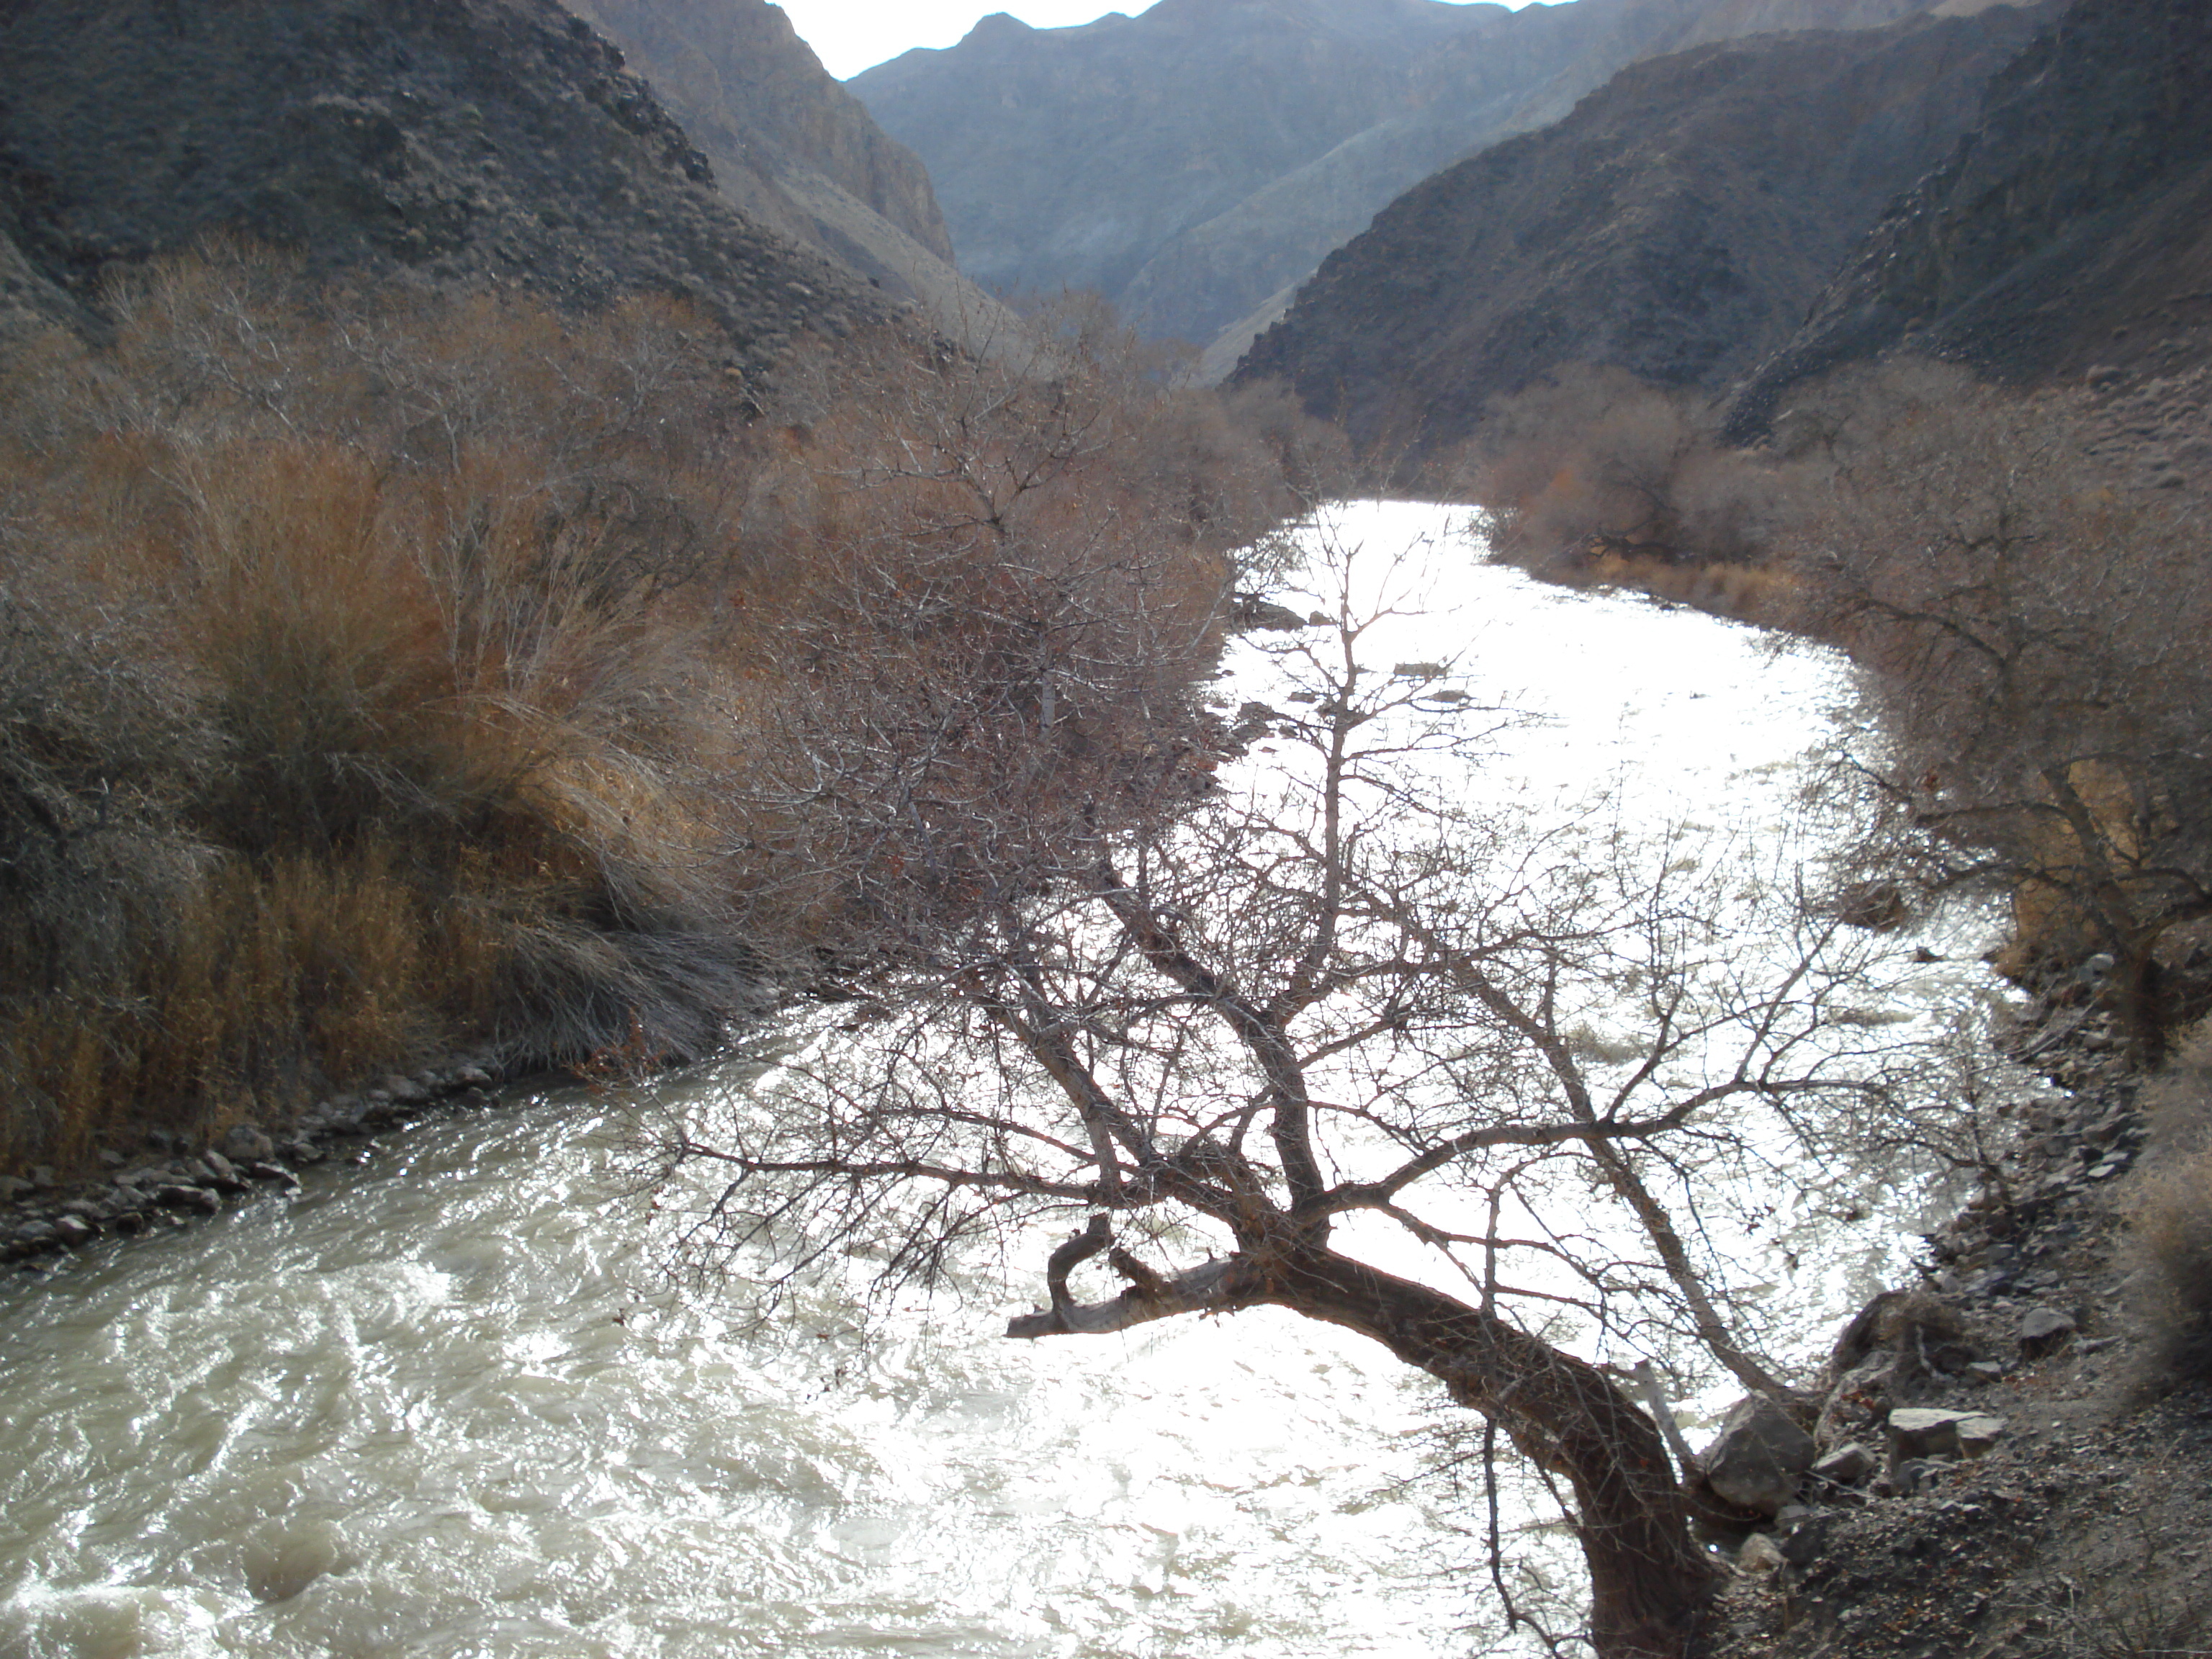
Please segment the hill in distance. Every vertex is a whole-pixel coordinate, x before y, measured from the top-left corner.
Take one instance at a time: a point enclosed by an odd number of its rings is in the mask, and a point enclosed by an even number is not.
[[[1823,284],[1895,197],[1944,159],[1970,121],[1980,89],[2032,38],[2035,15],[2001,6],[1964,19],[1911,19],[1881,30],[1764,34],[1648,60],[1623,71],[1557,125],[1501,143],[1425,180],[1378,214],[1370,229],[1331,256],[1237,369],[1239,379],[1285,379],[1309,409],[1343,421],[1358,442],[1425,453],[1467,435],[1489,401],[1571,362],[1618,365],[1652,381],[1719,390],[1788,339]]]
[[[848,82],[885,129],[927,162],[965,272],[994,292],[1052,293],[1065,286],[1097,289],[1147,333],[1219,344],[1211,356],[1221,371],[1329,251],[1359,232],[1388,201],[1441,167],[1509,135],[1550,124],[1629,62],[1703,43],[1783,28],[1878,27],[1930,9],[1934,0],[1589,0],[1522,9],[1429,0],[1164,0],[1134,18],[1112,13],[1081,27],[1036,30],[1002,13],[985,18],[954,48],[911,52]]]

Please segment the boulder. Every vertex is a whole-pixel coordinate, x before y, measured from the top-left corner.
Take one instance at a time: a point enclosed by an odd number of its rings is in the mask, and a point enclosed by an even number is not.
[[[1771,1516],[1794,1498],[1799,1480],[1812,1466],[1817,1451],[1813,1438],[1778,1405],[1764,1397],[1751,1396],[1737,1403],[1724,1418],[1719,1434],[1698,1461],[1705,1484],[1727,1502]]]
[[[2063,1312],[2048,1307],[2039,1307],[2029,1311],[2021,1322],[2018,1341],[2024,1358],[2040,1358],[2061,1349],[2077,1329],[2075,1320]]]
[[[1783,1567],[1786,1562],[1782,1548],[1771,1535],[1761,1533],[1755,1533],[1747,1537],[1735,1556],[1735,1565],[1740,1571],[1756,1576],[1770,1576]]]
[[[1229,610],[1229,623],[1233,631],[1297,631],[1310,625],[1293,611],[1254,594],[1238,595]]]
[[[1982,1413],[1931,1408],[1900,1408],[1891,1411],[1887,1419],[1893,1469],[1905,1460],[1980,1455],[1990,1449],[2006,1429],[2006,1419]]]
[[[1811,1472],[1820,1478],[1843,1486],[1856,1486],[1873,1474],[1881,1461],[1873,1449],[1861,1442],[1852,1441],[1838,1447],[1813,1464]]]
[[[238,1124],[227,1130],[216,1145],[216,1150],[234,1163],[246,1164],[268,1160],[275,1155],[275,1146],[271,1137],[258,1127],[250,1124]]]
[[[154,1200],[164,1208],[210,1215],[219,1212],[222,1203],[216,1194],[204,1187],[182,1183],[171,1183],[160,1186],[154,1194]]]

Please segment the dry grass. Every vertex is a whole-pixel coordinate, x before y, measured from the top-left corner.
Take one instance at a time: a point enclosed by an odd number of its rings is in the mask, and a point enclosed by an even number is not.
[[[2148,1350],[2146,1376],[2149,1382],[2212,1378],[2212,1024],[2200,1024],[2178,1047],[2174,1057],[2145,1092],[2153,1137],[2128,1193],[2124,1260],[2132,1271],[2132,1298]]]
[[[109,295],[115,338],[100,351],[52,336],[0,362],[0,830],[16,850],[0,872],[0,1166],[78,1161],[155,1127],[206,1131],[244,1117],[278,1123],[303,1103],[441,1045],[491,1045],[511,1058],[606,1071],[709,1050],[775,963],[812,961],[864,912],[869,853],[817,763],[862,711],[896,723],[933,702],[951,734],[939,781],[1006,789],[1024,732],[1034,733],[1037,630],[1076,654],[1050,726],[1061,748],[1188,720],[1188,690],[1216,640],[1231,548],[1297,505],[1285,471],[1312,467],[1313,434],[1157,389],[1087,331],[1043,337],[1032,363],[951,362],[895,337],[793,369],[787,410],[751,420],[710,330],[679,306],[640,301],[585,319],[502,297],[441,302],[414,293],[303,295],[283,261],[222,248],[136,272]]]
[[[757,962],[728,890],[729,823],[717,805],[734,751],[713,723],[718,647],[707,625],[733,571],[735,452],[716,436],[720,374],[690,318],[645,306],[587,325],[487,301],[445,308],[399,296],[340,314],[283,301],[282,270],[236,257],[154,270],[117,296],[118,342],[98,356],[49,340],[8,363],[0,443],[21,480],[3,544],[9,629],[0,659],[0,804],[25,851],[0,881],[0,948],[14,971],[0,1009],[0,1063],[22,1109],[0,1122],[0,1161],[69,1163],[153,1126],[206,1129],[247,1115],[277,1122],[311,1097],[442,1044],[493,1042],[514,1057],[565,1062],[641,1040],[659,1054],[709,1047]]]
[[[1722,562],[1675,562],[1605,550],[1581,560],[1556,560],[1538,566],[1532,574],[1559,585],[1577,587],[1613,586],[1632,590],[1717,615],[1770,627],[1789,626],[1802,614],[1802,586],[1790,570],[1774,567]]]

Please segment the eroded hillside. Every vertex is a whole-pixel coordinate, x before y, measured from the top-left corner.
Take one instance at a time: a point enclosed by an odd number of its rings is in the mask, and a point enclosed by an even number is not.
[[[714,190],[713,167],[608,42],[548,0],[305,0],[277,9],[132,0],[97,7],[28,0],[0,16],[0,237],[12,245],[0,270],[0,298],[21,314],[83,319],[103,270],[225,232],[297,252],[311,276],[411,274],[439,286],[527,289],[564,306],[595,307],[632,294],[695,301],[729,332],[740,366],[757,371],[807,330],[837,334],[890,308],[861,279],[738,211]]]
[[[1556,125],[1498,144],[1422,183],[1378,215],[1370,230],[1333,255],[1237,369],[1240,379],[1286,379],[1309,408],[1346,422],[1360,441],[1427,451],[1467,435],[1489,401],[1571,362],[1614,365],[1665,385],[1721,388],[1789,336],[1823,283],[1893,197],[1942,159],[1970,118],[1978,89],[2029,38],[2033,15],[2006,6],[1966,19],[1908,21],[1884,30],[1763,35],[1654,59],[1626,70]]]

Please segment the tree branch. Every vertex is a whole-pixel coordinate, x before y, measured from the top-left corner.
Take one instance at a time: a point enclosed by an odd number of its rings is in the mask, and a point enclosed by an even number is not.
[[[1210,1262],[1169,1277],[1144,1272],[1129,1288],[1109,1302],[1084,1305],[1069,1304],[1011,1319],[1006,1332],[1010,1338],[1032,1339],[1060,1334],[1108,1334],[1158,1320],[1189,1313],[1231,1311],[1243,1304],[1243,1258],[1234,1256]],[[1128,1263],[1115,1261],[1126,1274]]]

